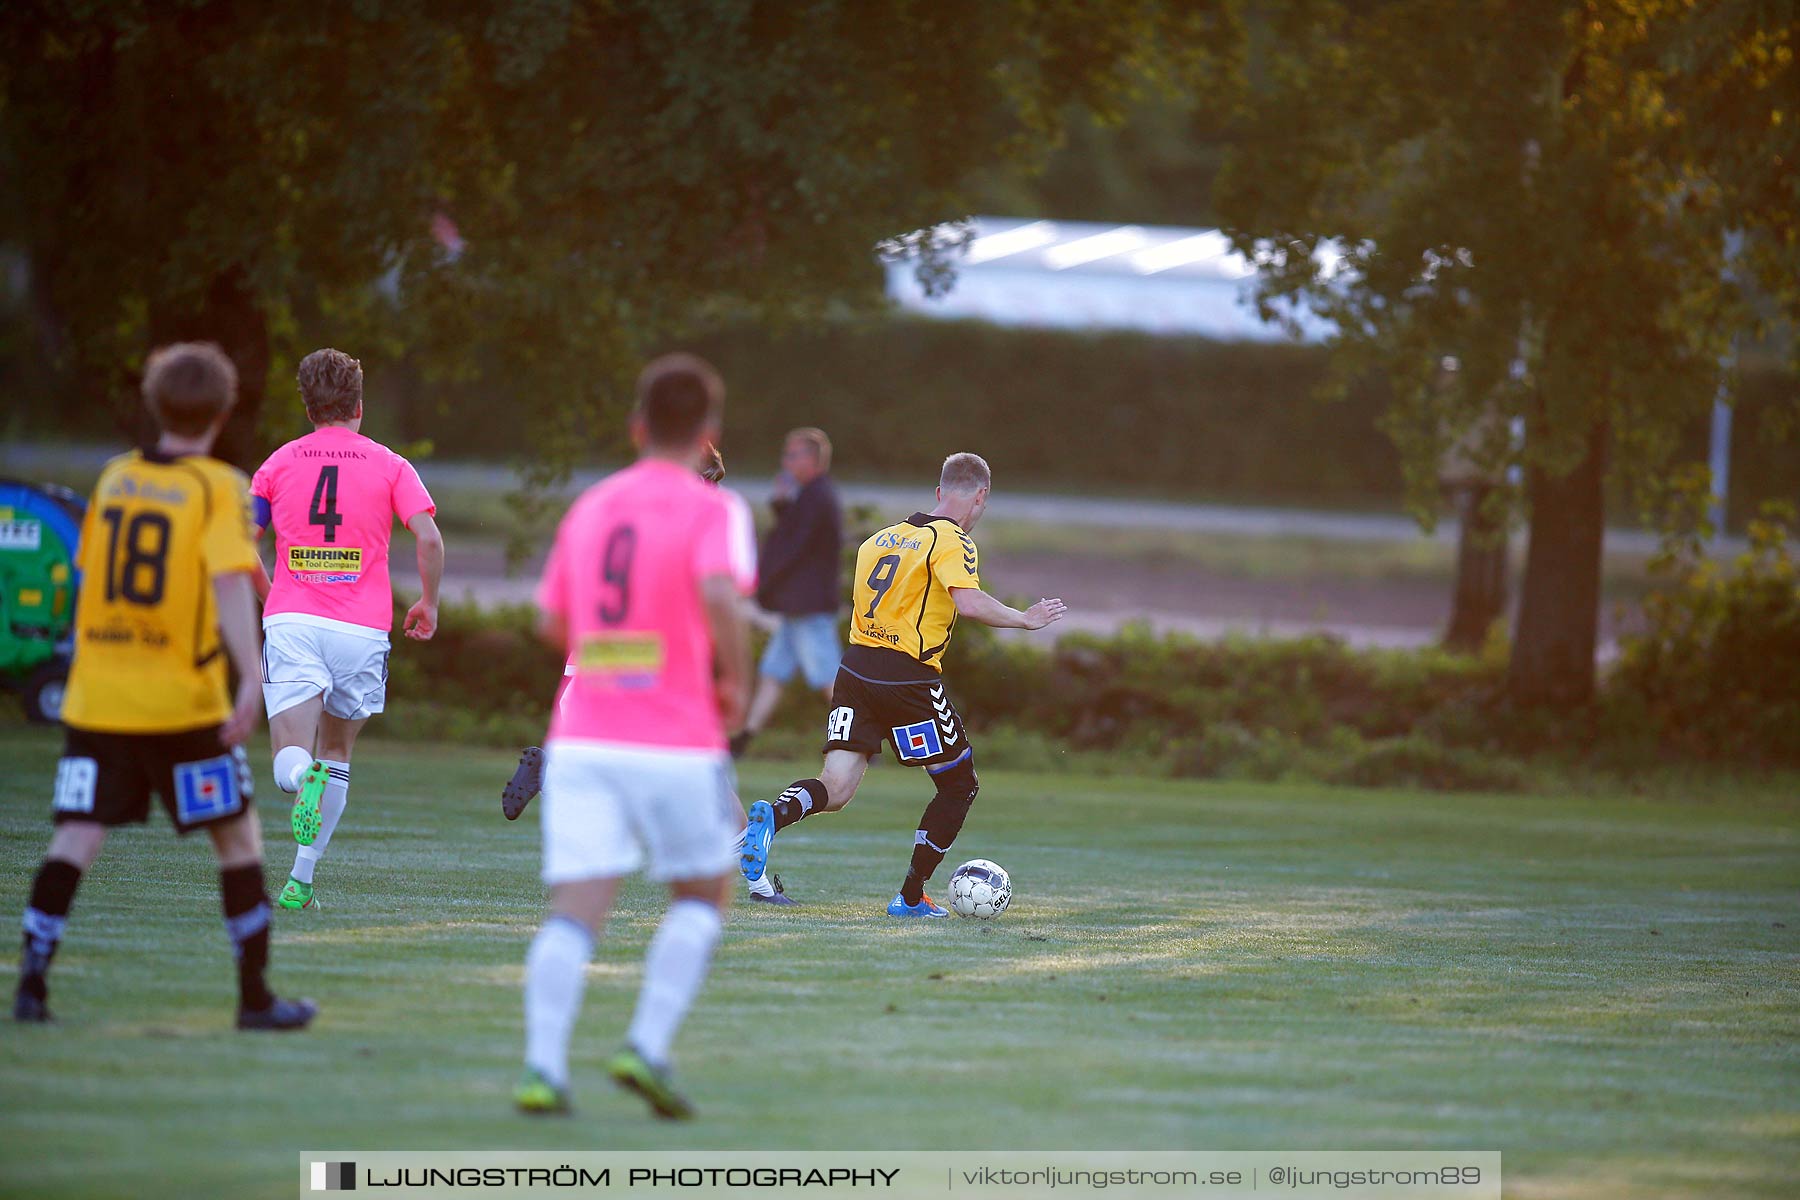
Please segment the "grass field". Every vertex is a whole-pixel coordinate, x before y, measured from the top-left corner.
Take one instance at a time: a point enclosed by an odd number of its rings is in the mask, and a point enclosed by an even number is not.
[[[596,1064],[619,1040],[659,905],[636,884],[597,956],[576,1043],[576,1116],[531,1123],[508,1110],[520,1046],[519,985],[524,949],[540,915],[535,822],[503,823],[495,798],[512,760],[495,753],[371,743],[359,754],[349,813],[319,877],[324,912],[278,915],[272,981],[322,1002],[320,1022],[307,1034],[261,1038],[230,1033],[231,971],[209,851],[154,826],[120,833],[83,886],[51,984],[59,1025],[0,1033],[0,1192],[7,1196],[290,1196],[300,1149],[650,1148],[1501,1149],[1509,1196],[1792,1196],[1800,1166],[1800,803],[1699,793],[1680,804],[1611,798],[1449,796],[1292,787],[1188,784],[990,772],[954,858],[990,856],[1012,870],[1018,894],[1002,921],[898,924],[876,915],[897,881],[923,794],[917,773],[879,768],[851,811],[801,826],[778,841],[776,865],[806,909],[735,909],[711,984],[678,1042],[682,1075],[703,1112],[693,1126],[660,1125],[602,1083]],[[0,914],[14,922],[44,844],[55,735],[0,728]],[[263,809],[274,885],[290,860],[280,808]],[[765,795],[791,778],[782,764],[752,764],[744,790]]]

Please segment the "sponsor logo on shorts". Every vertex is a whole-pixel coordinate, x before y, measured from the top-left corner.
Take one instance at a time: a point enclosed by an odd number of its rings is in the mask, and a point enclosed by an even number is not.
[[[611,686],[628,689],[654,688],[660,678],[665,659],[665,649],[661,635],[651,632],[598,632],[585,635],[577,651],[576,664],[577,675],[586,679],[603,681]]]
[[[217,757],[199,761],[176,764],[173,770],[178,815],[181,822],[189,824],[238,812],[243,807],[238,754],[229,753]]]
[[[97,761],[91,757],[65,757],[59,761],[54,787],[53,804],[54,811],[85,814],[94,812],[98,773]]]
[[[912,725],[895,727],[891,730],[893,743],[902,762],[918,761],[931,758],[943,754],[944,746],[935,720],[927,720]]]
[[[954,711],[945,693],[943,683],[931,686],[930,692],[932,704],[941,732],[941,741],[946,746],[953,746],[961,739],[956,727]]]

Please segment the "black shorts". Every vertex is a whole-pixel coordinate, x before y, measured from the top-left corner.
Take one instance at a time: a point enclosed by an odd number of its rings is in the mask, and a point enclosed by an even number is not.
[[[941,678],[930,681],[880,682],[841,667],[834,683],[833,708],[828,717],[825,751],[848,749],[872,758],[880,754],[883,740],[890,742],[902,764],[938,771],[966,759],[971,753],[967,732]]]
[[[252,774],[242,747],[226,747],[220,742],[218,725],[173,733],[125,734],[68,728],[64,756],[58,764],[53,801],[54,822],[89,821],[110,827],[148,821],[150,793],[155,790],[177,831],[183,834],[249,812],[252,802]]]

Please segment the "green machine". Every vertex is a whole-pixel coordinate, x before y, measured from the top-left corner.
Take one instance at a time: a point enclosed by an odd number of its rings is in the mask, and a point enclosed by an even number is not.
[[[64,487],[0,480],[0,680],[21,693],[27,718],[37,722],[54,722],[59,718],[71,659],[73,621],[78,585],[75,558],[85,506],[80,496]]]

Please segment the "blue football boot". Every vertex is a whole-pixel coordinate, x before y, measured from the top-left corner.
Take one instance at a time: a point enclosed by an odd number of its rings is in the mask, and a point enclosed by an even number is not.
[[[888,915],[897,917],[914,918],[946,918],[949,914],[945,909],[938,905],[928,896],[922,895],[921,902],[916,905],[905,904],[902,894],[897,893],[886,909]]]
[[[748,821],[743,837],[741,856],[741,871],[746,880],[754,882],[762,878],[767,866],[770,849],[775,830],[774,812],[771,804],[766,801],[756,801],[748,808]]]

